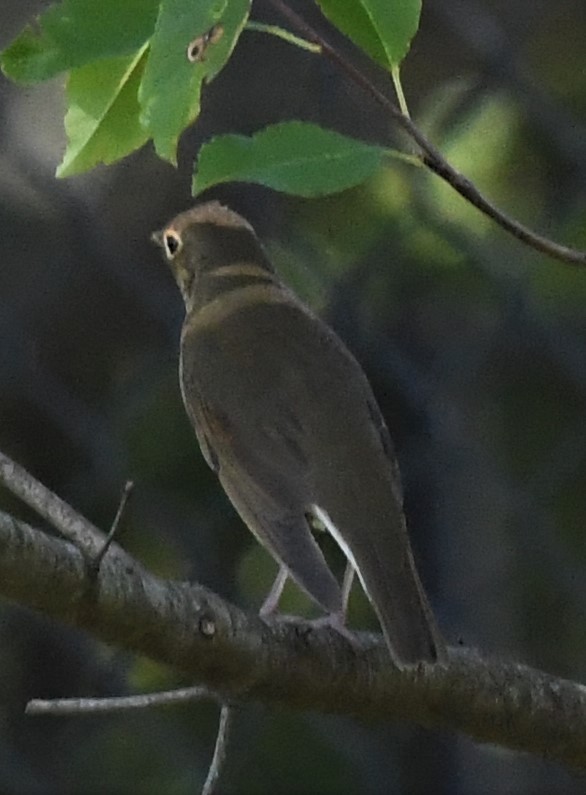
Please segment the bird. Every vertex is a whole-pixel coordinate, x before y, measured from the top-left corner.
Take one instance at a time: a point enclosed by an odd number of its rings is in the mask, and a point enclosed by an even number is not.
[[[392,663],[400,669],[445,661],[445,646],[414,563],[405,520],[400,473],[389,432],[363,369],[336,333],[280,280],[250,222],[216,200],[195,205],[152,234],[177,283],[186,307],[180,342],[179,373],[183,402],[204,457],[246,526],[279,564],[279,573],[260,613],[266,617],[276,612],[285,581],[290,577],[325,613],[323,621],[346,635],[346,607],[355,572],[377,615]],[[312,532],[320,525],[330,532],[347,559],[347,569],[341,585],[331,570]]]

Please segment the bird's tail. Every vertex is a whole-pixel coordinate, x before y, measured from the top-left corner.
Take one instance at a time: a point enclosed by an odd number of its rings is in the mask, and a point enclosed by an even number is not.
[[[421,661],[440,662],[445,658],[445,646],[416,569],[402,512],[398,506],[394,506],[390,516],[387,510],[380,514],[385,518],[378,526],[372,526],[373,516],[363,517],[361,523],[346,512],[331,515],[319,506],[315,506],[316,513],[332,534],[356,570],[364,589],[376,612],[392,659],[399,668],[411,667]]]

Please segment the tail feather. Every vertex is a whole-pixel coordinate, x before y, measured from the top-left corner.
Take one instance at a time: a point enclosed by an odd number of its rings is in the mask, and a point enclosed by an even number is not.
[[[440,662],[445,658],[445,646],[418,575],[413,558],[402,513],[396,509],[390,514],[395,520],[394,526],[389,526],[389,513],[385,514],[385,526],[381,528],[367,526],[368,518],[364,517],[362,526],[350,525],[351,517],[345,516],[344,523],[336,522],[324,508],[316,505],[313,510],[330,532],[354,567],[379,619],[390,655],[397,667],[402,669],[416,665],[419,661]]]

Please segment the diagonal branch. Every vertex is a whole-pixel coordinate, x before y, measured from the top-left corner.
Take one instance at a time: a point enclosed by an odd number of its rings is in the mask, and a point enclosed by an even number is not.
[[[511,217],[501,210],[480,192],[473,183],[450,164],[407,115],[403,114],[398,106],[388,97],[364,74],[331,45],[309,24],[283,0],[268,0],[309,42],[320,46],[321,52],[352,80],[374,99],[418,146],[422,153],[422,163],[445,181],[458,193],[507,232],[536,250],[558,260],[574,265],[582,266],[586,265],[586,252],[565,246],[540,235]]]
[[[40,516],[48,522],[64,536],[74,543],[87,556],[88,560],[94,558],[103,548],[106,538],[100,530],[79,514],[66,502],[46,488],[21,466],[0,451],[0,482],[17,497],[34,510]]]
[[[477,740],[537,754],[586,771],[586,687],[521,665],[484,658],[472,650],[451,649],[446,666],[420,665],[416,670],[399,672],[390,665],[382,637],[359,633],[360,651],[328,628],[317,629],[301,621],[268,623],[229,604],[200,585],[158,579],[126,554],[107,554],[94,581],[90,578],[83,554],[70,542],[49,536],[0,511],[0,593],[7,598],[88,631],[100,639],[172,666],[230,701],[257,701],[303,709],[351,715],[362,720],[390,719],[411,721],[430,727],[462,731]],[[49,491],[37,483],[39,499]],[[75,521],[85,521],[76,514]]]

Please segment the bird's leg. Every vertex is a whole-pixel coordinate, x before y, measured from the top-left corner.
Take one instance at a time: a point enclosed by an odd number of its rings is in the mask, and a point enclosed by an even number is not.
[[[355,573],[355,569],[350,561],[347,562],[341,589],[342,599],[342,606],[341,610],[320,618],[316,619],[312,623],[319,625],[330,625],[339,631],[344,634],[345,625],[349,600],[350,595]],[[346,633],[350,632],[346,629]]]
[[[353,648],[360,650],[361,646],[356,637],[345,625],[347,608],[355,571],[352,563],[348,560],[342,583],[342,606],[341,610],[307,622],[312,628],[330,627],[349,641]],[[259,612],[260,618],[267,618],[275,614],[286,582],[289,575],[287,567],[281,566],[271,588]],[[279,614],[278,618],[282,621],[299,621],[299,617]]]
[[[351,562],[347,561],[346,567],[342,584],[342,608],[341,610],[311,621],[313,627],[318,628],[328,626],[336,631],[348,640],[354,647],[358,646],[356,637],[346,626],[346,617],[349,599],[354,578],[355,570]]]
[[[277,609],[288,575],[288,571],[286,567],[281,565],[274,582],[265,600],[260,609],[259,614],[262,617],[267,617],[275,613]]]
[[[355,573],[354,567],[350,561],[347,562],[342,584],[342,593],[343,615],[345,621],[351,591]]]

